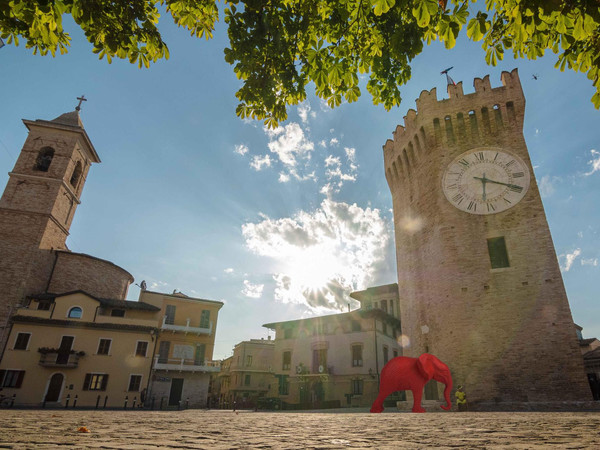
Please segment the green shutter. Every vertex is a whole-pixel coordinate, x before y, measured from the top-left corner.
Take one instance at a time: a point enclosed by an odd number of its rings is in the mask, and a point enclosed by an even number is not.
[[[83,390],[89,390],[89,387],[91,379],[92,374],[89,374],[89,373],[85,375],[85,377],[83,386]]]
[[[104,374],[102,379],[101,390],[104,391],[106,390],[108,378],[108,374]]]
[[[24,379],[25,371],[19,371],[17,379],[15,386],[15,388],[20,388]]]

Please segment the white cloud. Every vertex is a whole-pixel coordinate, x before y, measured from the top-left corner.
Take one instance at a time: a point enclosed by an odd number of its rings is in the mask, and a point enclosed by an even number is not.
[[[355,162],[356,150],[353,148],[345,147],[344,149],[347,157],[350,161]]]
[[[279,177],[279,182],[284,183],[288,182],[290,179],[290,175],[286,173],[282,172],[280,172]]]
[[[271,161],[270,156],[268,154],[261,156],[255,155],[250,163],[250,166],[257,171],[261,171],[263,167],[270,167],[271,165]]]
[[[333,155],[329,155],[325,160],[325,166],[327,167],[331,166],[335,166],[339,167],[341,165],[341,161],[339,157],[334,157]]]
[[[561,268],[566,272],[567,272],[571,269],[572,265],[575,261],[580,255],[581,253],[581,249],[577,248],[571,253],[569,253],[565,255],[561,255],[561,259],[564,258],[564,264]]]
[[[247,280],[243,280],[244,288],[241,292],[244,295],[250,298],[260,298],[262,295],[264,287],[264,284],[254,284]]]
[[[168,283],[160,281],[155,281],[157,282],[151,282],[150,285],[150,290],[155,290],[163,288],[169,285],[168,284]]]
[[[356,181],[358,165],[354,164],[355,153],[355,149],[346,147],[344,150],[346,155],[348,168],[346,172],[342,170],[343,163],[339,156],[328,155],[325,160],[325,165],[326,169],[325,176],[330,183],[328,183],[321,189],[321,193],[325,193],[327,195],[331,195],[332,192],[339,192],[342,186],[345,181]]]
[[[311,109],[309,102],[305,102],[298,106],[298,113],[301,119],[302,123],[306,124],[308,122],[308,118],[316,118],[316,114],[313,110],[312,112]]]
[[[330,145],[338,145],[339,143],[338,139],[334,137],[330,141]]]
[[[554,186],[554,182],[558,180],[556,177],[552,179],[549,175],[544,175],[540,180],[538,186],[540,193],[541,197],[548,197],[553,194],[555,190]]]
[[[344,309],[350,300],[348,294],[354,290],[366,288],[381,265],[385,264],[390,231],[388,224],[377,209],[365,208],[325,199],[316,211],[308,212],[301,211],[292,218],[265,219],[257,223],[246,223],[241,228],[248,248],[254,253],[274,260],[281,269],[273,275],[275,286],[275,298],[280,302],[304,304],[311,308]]]
[[[304,132],[298,123],[293,122],[283,127],[278,127],[273,130],[269,130],[267,134],[271,140],[268,144],[270,151],[276,154],[279,160],[285,165],[291,167],[296,166],[299,159],[310,159],[310,153],[314,148],[314,144],[304,136]]]
[[[234,272],[234,269],[232,268],[228,268],[224,269],[224,271],[225,273],[230,274]]]
[[[327,144],[325,140],[324,139],[320,141],[319,140],[319,144],[318,142],[319,146],[320,146],[324,148],[328,147],[327,146]]]
[[[246,145],[240,144],[235,146],[234,153],[236,153],[243,156],[244,155],[247,153],[248,153],[249,149]]]
[[[581,261],[581,265],[585,265],[598,266],[598,260],[599,259],[595,258],[584,259],[582,257]]]
[[[586,176],[592,175],[594,173],[598,171],[600,171],[600,152],[597,151],[593,149],[591,151],[592,158],[588,163],[591,167],[590,171],[584,174]]]

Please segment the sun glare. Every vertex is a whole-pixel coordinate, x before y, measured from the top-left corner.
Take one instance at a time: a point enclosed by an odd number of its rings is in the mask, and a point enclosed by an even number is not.
[[[289,266],[285,269],[289,276],[303,288],[314,290],[318,290],[326,287],[329,282],[339,277],[339,273],[342,268],[340,264],[333,255],[311,250],[299,250],[297,255],[289,261]]]

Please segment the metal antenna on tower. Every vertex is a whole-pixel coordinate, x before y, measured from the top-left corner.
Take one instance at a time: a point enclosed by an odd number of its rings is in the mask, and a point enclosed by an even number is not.
[[[440,74],[446,75],[447,83],[447,85],[455,85],[455,83],[449,75],[448,73],[452,68],[453,70],[453,66],[452,66],[440,72]]]

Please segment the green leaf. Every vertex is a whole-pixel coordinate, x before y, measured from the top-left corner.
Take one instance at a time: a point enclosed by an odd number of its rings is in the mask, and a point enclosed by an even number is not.
[[[385,13],[387,13],[395,4],[395,0],[374,0],[373,4],[374,6],[374,12],[376,16],[380,16]]]
[[[438,3],[434,0],[416,0],[415,2],[416,6],[412,10],[412,14],[417,20],[417,24],[421,27],[426,27],[429,23],[431,19],[431,16],[436,14],[438,10]]]

